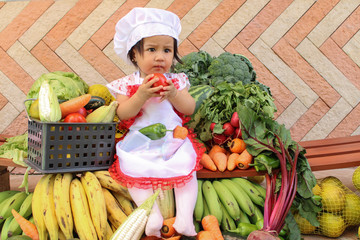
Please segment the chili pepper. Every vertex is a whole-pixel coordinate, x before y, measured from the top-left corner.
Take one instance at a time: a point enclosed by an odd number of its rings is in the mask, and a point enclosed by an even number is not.
[[[156,123],[143,128],[139,130],[139,132],[150,138],[152,140],[157,140],[163,138],[166,134],[167,131],[171,131],[172,130],[167,130],[165,125],[161,123]]]
[[[249,235],[252,231],[254,231],[258,230],[257,226],[254,224],[244,222],[240,222],[237,226],[237,228],[233,230],[227,230],[230,232],[236,233],[243,237],[245,237]]]
[[[265,154],[260,154],[254,158],[254,163],[250,165],[254,166],[255,170],[258,171],[266,171],[271,172],[272,169],[276,169],[280,167],[280,162],[278,158],[270,155],[271,156],[269,156]]]

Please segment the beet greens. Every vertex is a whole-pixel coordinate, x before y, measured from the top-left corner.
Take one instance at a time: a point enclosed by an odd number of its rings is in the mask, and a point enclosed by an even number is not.
[[[238,106],[237,110],[241,124],[242,136],[247,146],[249,153],[256,157],[260,154],[263,154],[275,156],[280,162],[280,169],[272,169],[270,165],[265,167],[269,170],[265,173],[266,179],[266,196],[264,208],[264,222],[262,231],[270,232],[277,235],[287,222],[290,230],[289,239],[300,239],[300,231],[293,217],[292,212],[297,211],[311,223],[315,226],[319,226],[316,216],[317,212],[321,211],[320,203],[313,198],[312,188],[316,185],[316,180],[311,170],[305,155],[306,151],[296,142],[291,139],[290,131],[270,117],[264,115],[260,115],[254,111],[244,106]]]

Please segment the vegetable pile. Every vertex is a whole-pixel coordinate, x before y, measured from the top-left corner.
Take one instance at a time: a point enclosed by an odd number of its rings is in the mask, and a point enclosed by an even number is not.
[[[210,140],[213,138],[213,134],[223,134],[225,130],[223,127],[224,123],[230,122],[232,116],[237,106],[243,105],[255,111],[260,114],[263,114],[269,117],[273,117],[276,107],[271,96],[266,91],[262,91],[258,85],[252,84],[245,85],[241,82],[232,83],[228,83],[224,81],[214,87],[214,91],[209,98],[204,100],[197,111],[191,117],[191,119],[188,124],[191,129],[192,127],[198,135],[199,139],[205,142]],[[212,132],[210,126],[213,122],[215,125]]]

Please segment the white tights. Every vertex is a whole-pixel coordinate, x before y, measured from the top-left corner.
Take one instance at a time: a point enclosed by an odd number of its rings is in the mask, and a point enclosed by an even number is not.
[[[174,188],[176,208],[176,219],[174,225],[175,230],[181,235],[190,236],[196,236],[195,228],[193,222],[193,213],[197,197],[197,189],[198,185],[197,183],[196,172],[194,172],[193,177],[186,185],[180,188]],[[163,224],[163,218],[161,214],[160,210],[158,206],[155,202],[149,217],[145,230],[145,234],[148,236],[154,236],[161,237],[160,231]],[[149,197],[155,192],[151,189],[128,188],[129,192],[137,206],[139,206]]]

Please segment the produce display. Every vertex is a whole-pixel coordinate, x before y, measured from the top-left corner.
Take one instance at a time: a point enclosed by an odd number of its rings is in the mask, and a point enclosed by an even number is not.
[[[186,73],[191,84],[189,92],[196,102],[195,110],[184,127],[169,129],[157,122],[138,131],[153,140],[162,138],[170,130],[175,138],[185,139],[191,131],[206,149],[199,162],[205,169],[214,172],[254,169],[260,175],[255,177],[211,178],[198,179],[198,193],[194,213],[194,223],[198,234],[194,238],[179,235],[173,226],[176,216],[176,207],[173,190],[158,190],[140,206],[135,205],[127,189],[111,178],[108,170],[52,173],[45,173],[36,185],[34,192],[22,191],[10,191],[0,192],[0,227],[2,240],[14,237],[29,236],[33,239],[131,239],[139,240],[182,239],[212,240],[237,239],[268,239],[299,240],[302,234],[315,234],[335,238],[341,236],[347,227],[360,225],[360,197],[341,183],[335,176],[316,180],[305,157],[306,150],[292,140],[289,130],[274,120],[276,108],[269,88],[256,80],[256,73],[249,59],[239,54],[224,53],[214,58],[204,51],[189,53],[182,58],[183,64],[177,63],[173,71]],[[41,123],[74,123],[85,124],[118,122],[116,111],[118,104],[105,86],[101,84],[87,85],[77,74],[58,71],[42,75],[30,88],[25,105],[29,118]],[[11,158],[19,164],[26,166],[23,160],[27,157],[27,146],[28,133],[8,139],[0,148],[0,157]],[[155,201],[159,207],[164,220],[160,238],[145,236],[144,232],[149,213]],[[355,187],[360,190],[360,166],[354,173],[352,180]],[[127,132],[118,124],[114,130],[117,141]],[[26,176],[22,185],[26,187]],[[156,76],[164,81],[160,74]]]

